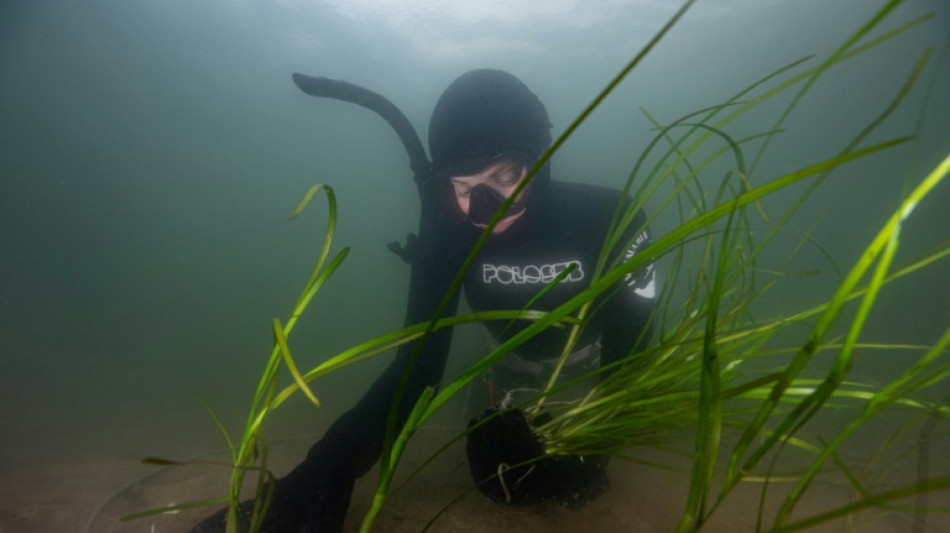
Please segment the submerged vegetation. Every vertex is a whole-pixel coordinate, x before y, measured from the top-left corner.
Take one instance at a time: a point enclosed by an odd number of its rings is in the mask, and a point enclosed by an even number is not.
[[[926,16],[868,39],[900,1],[893,0],[819,65],[808,67],[808,57],[781,67],[726,100],[663,125],[644,110],[657,132],[634,166],[622,190],[634,200],[618,210],[588,290],[550,312],[506,310],[432,319],[359,344],[302,373],[297,369],[287,339],[305,309],[347,256],[347,248],[330,257],[336,222],[336,201],[331,187],[318,185],[308,192],[290,218],[298,216],[321,190],[326,194],[330,217],[317,264],[287,321],[273,321],[274,347],[258,386],[240,441],[234,441],[215,417],[229,444],[233,466],[228,496],[178,507],[229,503],[233,514],[247,473],[255,472],[259,518],[268,502],[267,446],[261,428],[271,413],[298,390],[319,406],[309,383],[344,366],[425,338],[435,329],[488,320],[530,320],[530,324],[452,380],[425,391],[402,428],[391,414],[376,496],[362,527],[367,532],[384,504],[404,448],[417,429],[476,376],[547,327],[572,327],[572,340],[597,311],[600,298],[610,294],[627,275],[657,261],[665,281],[654,316],[650,348],[619,363],[598,385],[573,402],[544,402],[547,397],[589,376],[555,386],[557,369],[546,392],[516,408],[553,415],[535,429],[548,454],[606,454],[637,462],[633,447],[648,446],[685,453],[689,458],[690,488],[678,531],[699,531],[738,484],[754,481],[762,485],[757,529],[765,531],[797,531],[871,507],[886,507],[907,496],[950,488],[950,477],[924,477],[875,493],[838,454],[842,446],[863,426],[886,411],[901,408],[932,421],[950,418],[950,407],[920,398],[920,391],[948,383],[950,327],[932,347],[862,342],[862,330],[887,285],[950,255],[950,242],[911,262],[897,267],[897,254],[905,221],[950,172],[950,155],[894,204],[894,211],[824,303],[763,319],[755,305],[795,272],[759,267],[763,254],[793,215],[834,170],[862,158],[873,157],[914,139],[907,136],[869,144],[876,130],[904,100],[923,75],[931,53],[923,52],[890,104],[841,147],[839,155],[766,180],[755,174],[759,159],[801,99],[826,71],[926,21]],[[838,471],[860,495],[851,503],[808,518],[795,514],[796,507],[818,476]],[[628,260],[611,256],[632,223],[635,213],[645,205],[653,220],[665,210],[674,210],[680,224]],[[849,377],[859,350],[898,350],[920,354],[888,383],[869,385]],[[522,188],[598,105],[661,39],[693,2],[688,2],[580,115],[535,166]],[[772,128],[739,139],[729,134],[730,123],[780,95],[789,102]],[[765,501],[774,490],[785,454],[793,449],[807,454],[807,463],[782,490],[778,509],[767,516]],[[828,438],[817,437],[809,426],[816,418],[830,409],[848,413],[849,421]],[[801,195],[773,220],[759,201],[798,184]],[[454,289],[509,204],[503,206],[457,276]],[[278,374],[284,366],[294,382],[278,390]],[[806,372],[816,359],[824,362],[822,373]],[[569,340],[560,362],[573,351]],[[711,181],[705,176],[713,171],[723,177]],[[814,244],[804,237],[799,248]]]

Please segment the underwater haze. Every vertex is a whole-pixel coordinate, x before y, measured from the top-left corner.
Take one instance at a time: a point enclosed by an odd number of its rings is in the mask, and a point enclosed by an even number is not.
[[[335,189],[340,208],[335,247],[351,246],[351,255],[304,315],[290,342],[299,366],[310,368],[341,350],[402,326],[410,268],[385,247],[417,229],[419,204],[407,156],[393,131],[375,114],[353,105],[304,95],[290,80],[293,72],[346,80],[382,93],[404,112],[425,141],[429,115],[442,90],[461,73],[480,66],[504,69],[521,78],[546,104],[557,136],[678,9],[680,3],[666,0],[437,1],[359,0],[8,0],[0,4],[0,496],[0,532],[80,531],[111,495],[151,469],[137,463],[145,455],[184,459],[224,448],[224,441],[201,402],[213,407],[228,428],[238,431],[272,344],[271,318],[286,319],[316,260],[326,223],[326,207],[317,201],[296,221],[287,218],[311,184],[326,183]],[[833,157],[893,99],[924,49],[935,48],[922,79],[869,143],[917,133],[915,141],[837,168],[777,241],[788,252],[806,231],[844,269],[851,265],[898,204],[903,194],[950,152],[950,3],[939,0],[909,0],[893,12],[876,35],[930,12],[934,17],[885,44],[826,72],[796,109],[755,172],[763,180]],[[552,159],[553,178],[620,187],[655,132],[639,106],[665,124],[693,110],[720,103],[762,76],[810,53],[817,66],[885,4],[869,0],[700,0]],[[896,284],[868,326],[872,339],[932,345],[950,322],[950,269],[945,262]],[[387,362],[385,355],[313,382],[324,406],[320,411],[298,397],[277,414],[269,433],[273,440],[315,437],[356,400]],[[904,261],[950,238],[950,189],[945,182],[908,220],[901,256]],[[762,312],[805,309],[828,299],[837,285],[833,265],[815,248],[806,248],[793,267],[824,272],[795,289],[771,295]],[[770,129],[790,96],[730,125],[736,138]],[[461,334],[453,346],[456,367],[481,350],[477,336]],[[862,370],[867,379],[888,375],[891,363],[884,357]],[[797,193],[766,199],[765,211],[778,213]],[[660,235],[677,221],[660,217],[651,228]]]

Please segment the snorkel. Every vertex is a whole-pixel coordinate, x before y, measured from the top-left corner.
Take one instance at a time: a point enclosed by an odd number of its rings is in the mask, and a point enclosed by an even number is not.
[[[405,149],[410,160],[410,167],[414,175],[414,180],[420,188],[424,187],[432,174],[432,167],[416,131],[403,112],[390,101],[381,95],[363,87],[341,80],[335,80],[323,77],[293,73],[292,78],[297,87],[308,95],[339,100],[355,104],[375,112],[387,122],[397,134]]]
[[[432,193],[433,177],[432,166],[415,129],[403,112],[385,97],[364,87],[341,80],[336,80],[323,77],[292,73],[292,79],[296,86],[305,93],[312,96],[334,99],[355,104],[375,112],[388,123],[397,134],[410,160],[410,165],[422,204],[423,218],[420,222],[420,233],[424,233],[427,213],[432,213],[435,207],[436,195]],[[410,233],[407,237],[405,246],[396,240],[388,244],[387,248],[408,263],[412,264],[418,244],[418,236]]]

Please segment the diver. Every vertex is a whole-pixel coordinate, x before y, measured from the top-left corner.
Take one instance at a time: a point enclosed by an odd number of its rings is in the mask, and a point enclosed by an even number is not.
[[[410,123],[392,104],[375,93],[341,81],[294,74],[294,82],[307,94],[345,100],[370,108],[386,119],[399,135],[409,154],[422,205],[418,235],[410,235],[406,246],[393,244],[389,247],[412,265],[405,324],[430,321],[483,229],[552,142],[547,111],[535,94],[512,74],[492,69],[477,69],[461,75],[443,92],[432,113],[428,133],[430,163]],[[587,288],[618,202],[629,202],[614,189],[553,180],[547,163],[512,203],[465,276],[462,288],[471,310],[521,309],[558,275],[562,280],[531,304],[533,309],[551,310]],[[355,482],[380,459],[389,411],[416,344],[400,346],[394,360],[351,410],[337,419],[296,468],[273,484],[273,496],[264,521],[264,532],[304,531],[325,533],[341,531]],[[495,478],[499,463],[515,464],[509,453],[539,454],[521,411],[507,411],[469,436],[468,451],[472,475],[482,492],[498,502],[517,505],[551,501],[580,506],[606,489],[606,458],[588,456],[543,463],[518,475],[525,489],[514,495]],[[564,366],[569,377],[627,358],[645,348],[657,287],[652,264],[628,276],[601,301]],[[487,399],[486,408],[517,389],[541,390],[566,342],[569,328],[549,328],[497,363],[490,374],[497,397]],[[441,382],[452,337],[451,327],[434,331],[419,353],[398,407],[397,428],[402,425],[422,391]],[[628,260],[651,242],[642,210],[636,215],[617,254]],[[502,342],[528,323],[513,328],[507,320],[484,324],[492,343]],[[224,531],[226,508],[197,525],[195,532]],[[246,528],[254,502],[241,503],[238,520]],[[461,294],[456,291],[445,314],[455,314]],[[501,442],[495,432],[507,434]]]

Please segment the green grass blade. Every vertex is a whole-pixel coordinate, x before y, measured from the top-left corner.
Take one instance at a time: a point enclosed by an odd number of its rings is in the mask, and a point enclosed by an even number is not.
[[[165,507],[157,508],[143,511],[122,516],[118,519],[123,522],[169,513],[196,508],[222,504],[228,502],[228,498],[223,497],[178,504],[170,505]]]
[[[236,451],[233,440],[221,420],[210,406],[202,400],[199,400],[209,414],[226,441],[232,461],[236,463],[237,459]]]
[[[315,267],[295,307],[293,316],[298,316],[307,305],[302,302],[303,294],[307,294],[311,286],[321,271],[326,260],[329,255],[329,251],[335,232],[337,217],[337,204],[334,189],[328,185],[318,184],[311,187],[306,193],[288,218],[288,222],[294,220],[308,207],[316,193],[322,190],[326,194],[328,206],[328,223],[320,253]]]
[[[278,346],[284,362],[297,385],[316,407],[321,407],[320,403],[300,374],[294,362],[282,327],[278,318],[274,318],[272,321],[273,330],[275,342]]]
[[[732,210],[729,215],[721,241],[714,283],[710,291],[708,313],[704,334],[702,354],[702,370],[700,378],[699,404],[696,437],[694,466],[686,509],[677,529],[680,533],[693,530],[701,526],[704,520],[708,496],[710,491],[719,449],[723,419],[720,367],[716,331],[724,282],[726,278],[730,245],[731,228],[736,211]]]
[[[789,533],[809,529],[826,522],[847,516],[870,507],[879,507],[889,502],[928,492],[950,489],[950,476],[925,480],[921,482],[896,489],[875,494],[839,508],[792,523],[771,529],[764,533]]]

